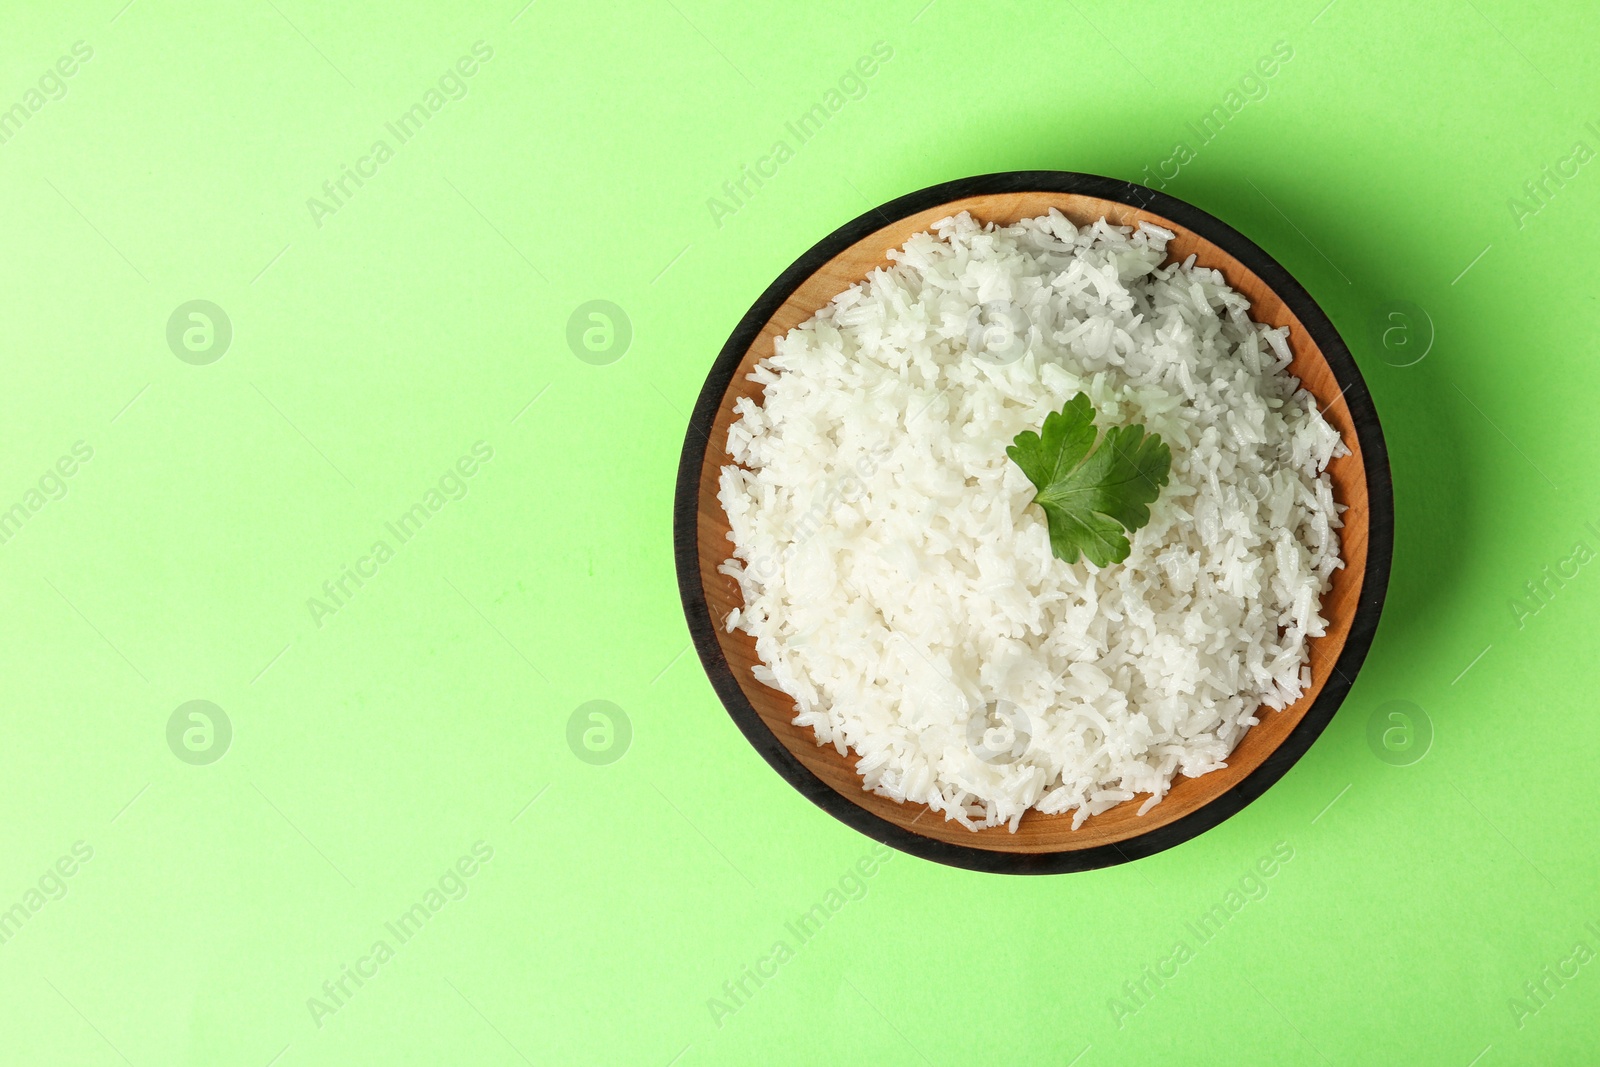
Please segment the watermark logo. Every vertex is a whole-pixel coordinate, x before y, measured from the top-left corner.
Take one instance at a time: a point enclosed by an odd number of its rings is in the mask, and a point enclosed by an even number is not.
[[[197,366],[209,365],[222,358],[230,346],[233,334],[231,320],[222,308],[210,300],[196,299],[180,305],[173,311],[167,323],[166,336],[169,348],[181,361]]]
[[[569,348],[578,359],[593,366],[605,366],[617,362],[625,355],[631,343],[632,331],[631,321],[625,311],[614,302],[596,299],[580,304],[572,313],[567,323],[566,334]]]
[[[997,365],[1008,365],[1020,360],[1029,349],[1033,324],[1025,309],[1010,303],[993,302],[973,310],[968,327],[969,348],[978,359]]]
[[[1367,736],[1368,746],[1376,757],[1391,766],[1410,766],[1422,760],[1430,750],[1434,732],[1431,720],[1424,710],[1410,701],[1395,700],[1384,703],[1375,709],[1368,721]]]
[[[608,700],[591,700],[579,706],[572,714],[567,722],[566,735],[568,746],[576,757],[589,765],[602,766],[617,762],[625,755],[631,745],[632,733],[631,721],[625,711],[618,705]]]
[[[1393,300],[1382,305],[1370,321],[1370,331],[1373,345],[1385,362],[1394,367],[1406,367],[1415,365],[1428,355],[1435,341],[1435,330],[1430,315],[1417,304],[1406,300]]]
[[[233,734],[231,719],[216,703],[204,700],[191,700],[179,706],[169,718],[166,730],[167,743],[174,755],[185,763],[196,766],[210,765],[221,759],[229,749]]]
[[[1008,700],[1000,699],[989,703],[968,719],[966,738],[969,748],[981,761],[993,765],[1005,765],[1014,763],[1026,754],[1031,742],[1032,732],[1031,717],[1019,706]]]
[[[1262,505],[1268,505],[1277,494],[1275,484],[1270,476],[1264,472],[1257,471],[1244,474],[1238,477],[1236,484],[1238,491]]]

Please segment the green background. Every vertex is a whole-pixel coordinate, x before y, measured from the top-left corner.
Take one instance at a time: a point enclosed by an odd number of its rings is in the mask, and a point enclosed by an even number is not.
[[[0,909],[22,907],[0,951],[0,1060],[21,1064],[631,1063],[1375,1063],[1591,1063],[1600,1000],[1592,663],[1600,590],[1595,403],[1596,265],[1586,240],[1600,221],[1600,96],[1587,5],[1468,0],[1397,6],[1360,0],[1205,5],[846,3],[765,7],[706,0],[650,0],[606,10],[517,1],[341,10],[297,0],[7,5],[0,106],[25,112],[0,148],[0,313],[5,339],[0,508],[23,507],[0,552],[6,714],[0,788]],[[817,239],[875,203],[966,174],[1033,168],[1081,170],[1154,183],[1230,222],[1300,277],[1352,345],[1384,423],[1396,480],[1397,540],[1387,611],[1363,673],[1321,741],[1266,796],[1213,831],[1147,861],[1046,879],[981,875],[895,855],[802,946],[784,925],[835,891],[873,844],[802,799],[750,749],[721,708],[689,646],[672,567],[671,496],[687,416],[718,347],[765,284]],[[222,358],[197,366],[168,346],[168,318],[195,298],[219,304],[233,331]],[[612,300],[631,323],[631,343],[605,366],[568,345],[567,320],[586,300]],[[404,145],[387,129],[481,40],[493,53]],[[892,53],[808,143],[785,131],[881,41]],[[386,930],[479,843],[492,854],[404,945]],[[1293,855],[1204,945],[1188,928],[1277,847]],[[782,138],[793,153],[729,214],[707,203]],[[189,700],[214,701],[233,735],[196,736],[169,746],[168,719]],[[594,699],[622,709],[603,765],[567,724]],[[322,1015],[307,1003],[383,938],[394,954]],[[730,1015],[708,1003],[782,941],[798,946]],[[377,573],[318,618],[307,602],[356,565]],[[320,215],[307,203],[348,164],[372,175]],[[403,545],[384,526],[421,502],[428,521]],[[58,86],[44,75],[81,40],[93,54]],[[493,456],[459,484],[445,476],[479,441]],[[1123,988],[1149,967],[1173,975],[1136,1003]],[[45,474],[81,440],[93,456],[59,482]],[[1293,54],[1267,78],[1245,80],[1278,41]],[[1220,106],[1208,141],[1189,126]],[[393,158],[360,165],[382,138]],[[359,562],[382,539],[393,558]]]

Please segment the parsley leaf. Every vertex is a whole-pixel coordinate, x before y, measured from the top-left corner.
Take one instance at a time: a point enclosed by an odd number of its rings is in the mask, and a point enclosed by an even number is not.
[[[1023,431],[1005,451],[1038,489],[1033,501],[1045,512],[1053,554],[1068,563],[1078,562],[1080,552],[1099,568],[1124,561],[1132,550],[1127,536],[1149,523],[1149,505],[1168,481],[1172,452],[1158,435],[1147,435],[1142,425],[1111,428],[1104,433],[1097,450],[1093,408],[1086,394],[1079,392],[1060,411],[1047,414],[1041,432]]]

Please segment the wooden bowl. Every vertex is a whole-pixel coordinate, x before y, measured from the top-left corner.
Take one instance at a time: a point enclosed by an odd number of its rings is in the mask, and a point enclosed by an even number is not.
[[[694,410],[682,452],[675,503],[675,543],[680,590],[693,640],[709,677],[732,718],[754,747],[798,790],[831,814],[867,835],[909,853],[956,866],[993,872],[1048,873],[1096,868],[1154,854],[1216,825],[1256,798],[1283,775],[1324,729],[1347,692],[1373,639],[1386,589],[1392,549],[1392,493],[1386,448],[1371,398],[1346,345],[1311,297],[1279,264],[1244,236],[1192,205],[1135,184],[1075,172],[1020,172],[981,176],[939,185],[899,198],[848,223],[811,248],[769,286],[739,323],[714,364]],[[885,253],[942,218],[967,209],[978,221],[1007,224],[1046,213],[1053,206],[1080,226],[1103,216],[1122,226],[1147,220],[1177,234],[1167,249],[1173,261],[1193,254],[1251,300],[1254,320],[1290,329],[1291,371],[1314,396],[1350,451],[1329,466],[1336,501],[1347,506],[1340,542],[1345,567],[1336,572],[1321,605],[1329,631],[1311,642],[1312,684],[1299,701],[1281,712],[1263,708],[1259,724],[1247,731],[1223,769],[1195,778],[1177,777],[1168,795],[1145,816],[1136,815],[1143,795],[1088,819],[1074,832],[1070,814],[1052,816],[1028,811],[1014,834],[1003,826],[972,832],[919,804],[903,804],[867,791],[855,769],[856,757],[817,744],[813,730],[794,726],[792,698],[755,680],[750,668],[759,661],[751,637],[720,624],[743,601],[737,584],[716,569],[731,553],[728,521],[717,499],[719,469],[731,461],[725,447],[736,399],[762,392],[746,377],[756,361],[773,353],[774,338],[796,326],[887,259]]]

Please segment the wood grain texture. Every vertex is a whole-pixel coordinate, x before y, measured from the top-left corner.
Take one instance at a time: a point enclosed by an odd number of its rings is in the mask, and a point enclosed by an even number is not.
[[[1281,745],[1316,700],[1345,647],[1360,602],[1368,552],[1369,507],[1366,469],[1352,416],[1334,372],[1301,321],[1269,286],[1227,251],[1168,219],[1125,203],[1064,192],[1018,192],[967,197],[910,215],[859,240],[804,279],[770,318],[745,353],[716,410],[699,476],[696,527],[699,579],[720,648],[742,692],[773,735],[804,767],[844,798],[908,832],[963,847],[1013,853],[1056,853],[1118,844],[1187,816],[1239,785]],[[967,209],[979,221],[1006,224],[1045,213],[1054,207],[1080,226],[1103,217],[1123,226],[1148,221],[1178,235],[1167,247],[1171,261],[1195,255],[1200,266],[1215,268],[1250,301],[1255,321],[1290,328],[1291,371],[1313,395],[1350,452],[1329,465],[1335,500],[1344,506],[1341,553],[1345,566],[1335,573],[1321,606],[1329,625],[1325,636],[1311,640],[1312,685],[1295,704],[1279,713],[1262,707],[1259,724],[1247,732],[1223,769],[1197,778],[1176,777],[1168,795],[1145,816],[1135,815],[1144,795],[1090,818],[1073,832],[1070,814],[1052,816],[1028,811],[1015,834],[1002,827],[973,832],[919,805],[899,803],[864,790],[854,757],[817,744],[813,730],[792,725],[793,699],[756,681],[750,670],[759,661],[752,638],[741,632],[728,633],[720,622],[743,601],[736,583],[716,570],[730,553],[729,525],[717,498],[719,468],[731,462],[725,443],[738,398],[749,396],[760,402],[762,390],[747,379],[753,364],[772,353],[774,339],[806,320],[835,296],[887,261],[886,252],[945,216]]]

